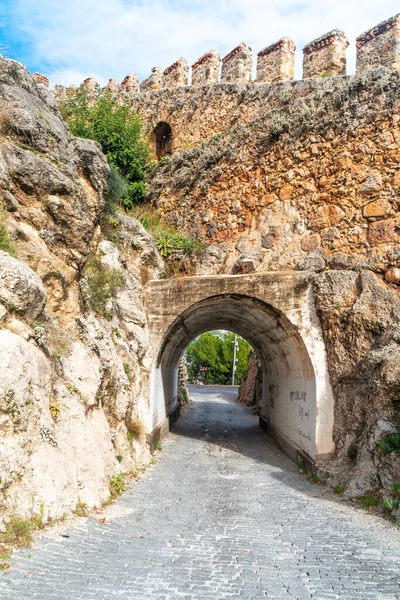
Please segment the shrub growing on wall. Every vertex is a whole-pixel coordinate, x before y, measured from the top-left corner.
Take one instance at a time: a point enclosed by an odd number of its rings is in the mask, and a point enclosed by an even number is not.
[[[67,99],[60,104],[61,113],[69,125],[73,135],[99,142],[105,155],[107,156],[110,166],[117,170],[126,179],[126,186],[122,194],[122,200],[126,208],[130,208],[142,200],[146,192],[144,181],[145,171],[151,160],[149,147],[142,135],[142,123],[139,115],[132,111],[127,100],[120,104],[116,100],[108,91],[103,91],[98,87],[94,95],[87,93],[82,85],[75,95]]]

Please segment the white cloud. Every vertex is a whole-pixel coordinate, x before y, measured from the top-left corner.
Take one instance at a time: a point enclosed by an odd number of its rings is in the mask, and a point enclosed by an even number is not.
[[[298,49],[296,76],[301,77],[301,50],[304,44],[334,28],[344,29],[352,45],[349,51],[349,72],[354,71],[355,57],[355,36],[398,12],[398,0],[386,0],[379,3],[374,0],[284,0],[47,0],[14,0],[12,12],[16,35],[25,36],[31,40],[34,51],[33,58],[39,66],[46,65],[52,83],[80,83],[84,77],[93,76],[102,84],[111,77],[121,80],[130,71],[136,72],[142,79],[148,76],[152,67],[158,65],[165,68],[183,55],[192,63],[207,50],[215,47],[223,56],[243,40],[256,51],[286,35],[292,37]]]

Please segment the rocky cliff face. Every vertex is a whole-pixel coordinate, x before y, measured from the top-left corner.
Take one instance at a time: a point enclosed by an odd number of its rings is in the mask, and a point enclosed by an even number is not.
[[[3,243],[0,256],[0,514],[2,519],[13,512],[37,515],[41,509],[45,516],[58,517],[73,510],[79,502],[94,507],[108,499],[110,476],[135,469],[138,461],[147,456],[141,416],[148,401],[148,367],[144,359],[147,346],[147,328],[142,284],[148,277],[164,277],[164,265],[151,238],[138,222],[125,216],[114,217],[109,224],[107,239],[99,225],[104,205],[103,194],[109,172],[108,163],[95,142],[74,138],[60,116],[56,101],[43,85],[36,84],[23,66],[15,61],[0,59],[0,197],[2,230],[9,229],[11,244]]]
[[[378,277],[370,271],[329,271],[315,277],[315,291],[317,307],[321,320],[328,357],[329,371],[336,402],[334,432],[337,460],[333,463],[334,483],[347,485],[346,492],[350,497],[381,488],[388,490],[393,483],[400,480],[400,454],[396,452],[383,453],[379,443],[388,435],[399,433],[400,423],[400,298]]]

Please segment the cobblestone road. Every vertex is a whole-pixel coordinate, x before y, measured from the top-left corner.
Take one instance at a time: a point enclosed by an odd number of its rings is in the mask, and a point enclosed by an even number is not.
[[[194,402],[167,440],[157,463],[113,508],[115,516],[101,524],[92,518],[75,527],[68,539],[39,539],[34,550],[16,553],[11,570],[0,578],[0,598],[11,600],[65,600],[69,599],[116,600],[260,600],[264,598],[279,600],[400,600],[400,533],[396,528],[339,501],[316,486],[312,486],[299,475],[294,464],[284,456],[257,426],[257,420],[249,409],[234,402],[234,392],[215,388],[199,388],[193,396]]]

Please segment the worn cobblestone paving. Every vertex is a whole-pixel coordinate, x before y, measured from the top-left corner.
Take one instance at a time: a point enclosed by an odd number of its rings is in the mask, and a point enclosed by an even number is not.
[[[234,402],[235,392],[220,388],[198,388],[192,396],[195,401],[167,439],[156,465],[122,497],[114,509],[114,517],[101,524],[92,518],[75,527],[69,538],[39,539],[34,550],[19,552],[14,556],[11,569],[0,578],[0,598],[11,600],[65,600],[70,599],[113,600],[259,600],[266,598],[277,600],[398,600],[400,596],[400,533],[395,527],[344,503],[300,476],[295,466],[258,427],[251,410]]]

